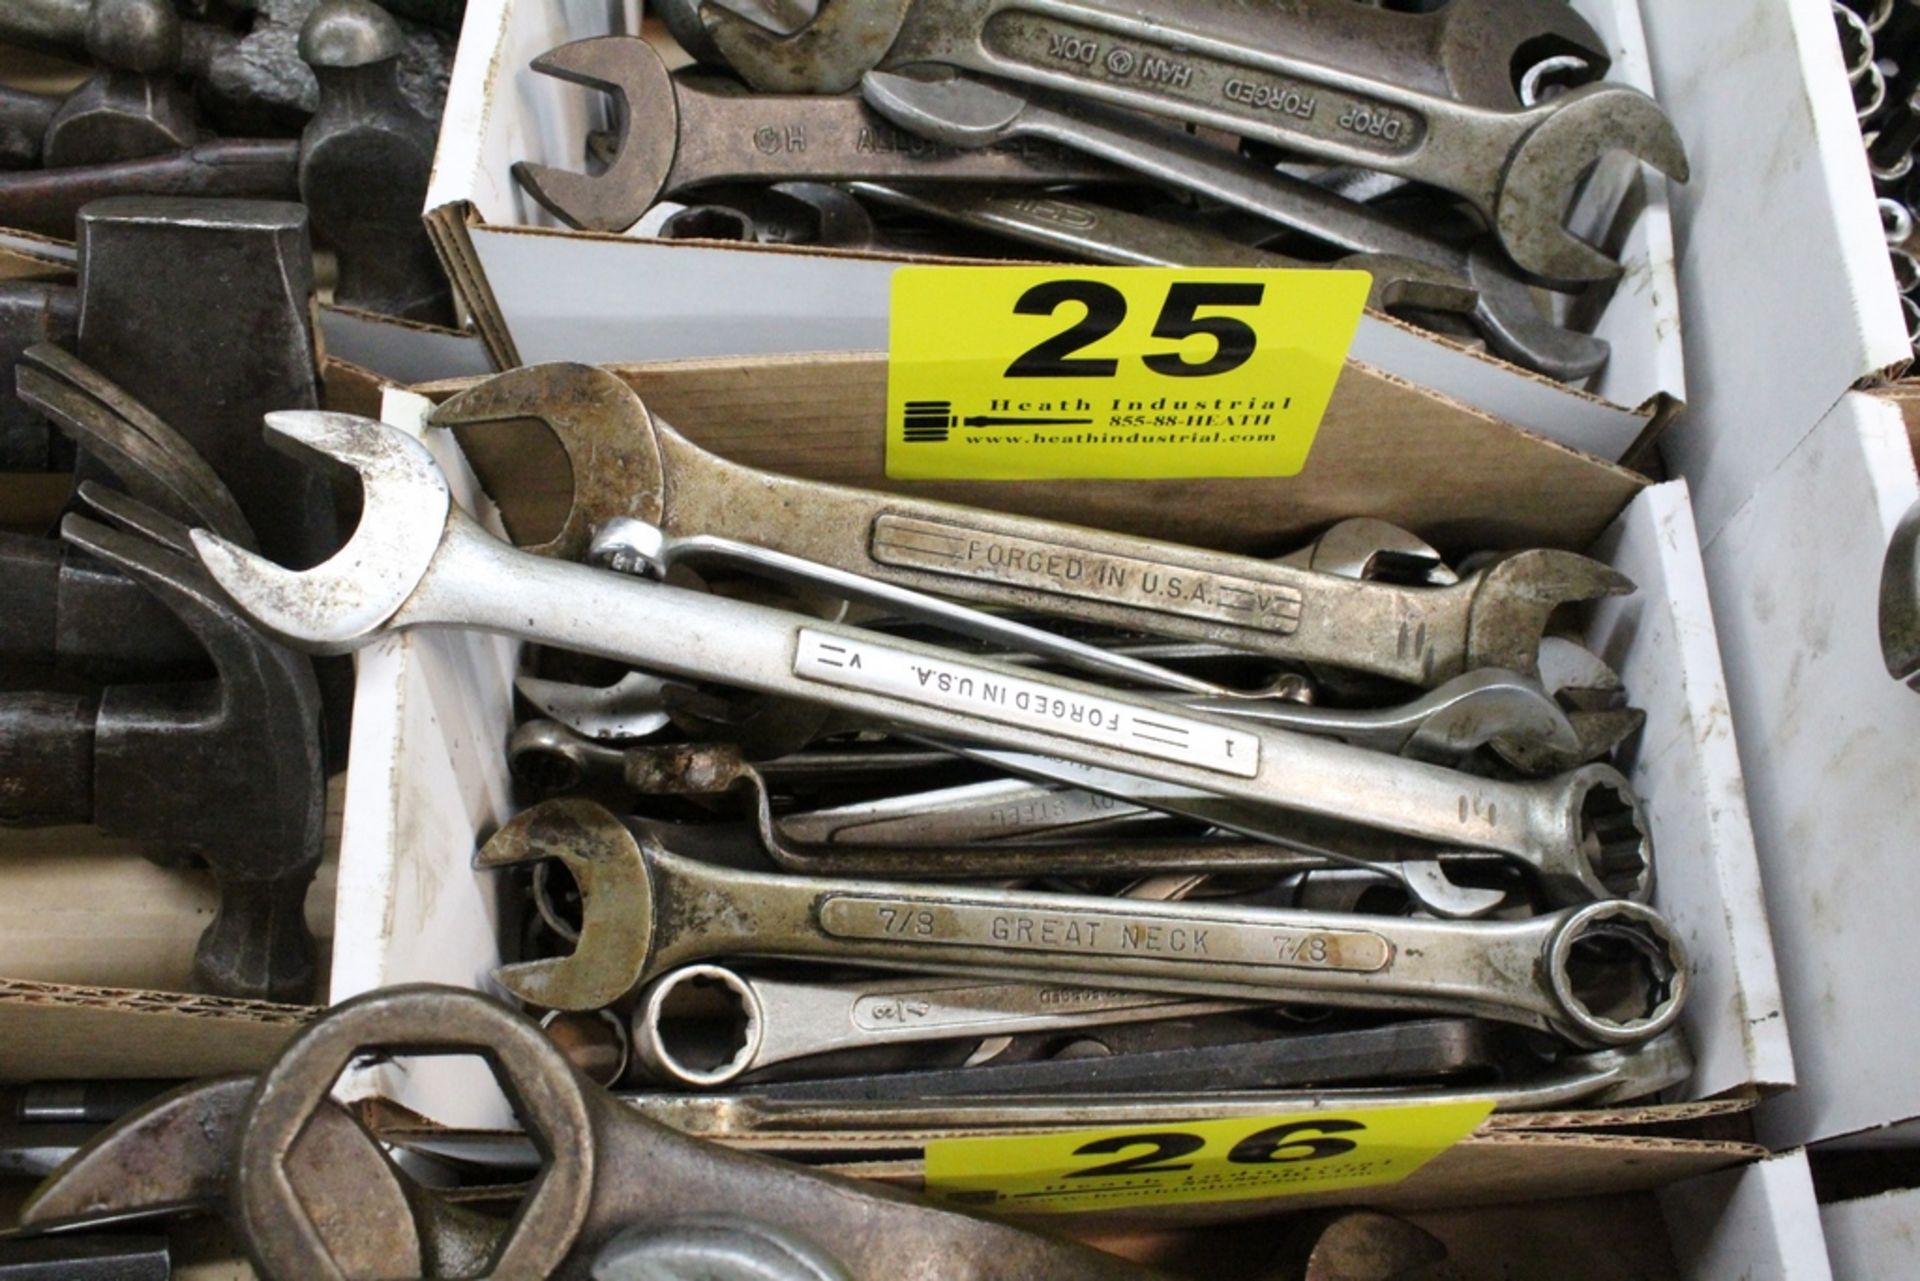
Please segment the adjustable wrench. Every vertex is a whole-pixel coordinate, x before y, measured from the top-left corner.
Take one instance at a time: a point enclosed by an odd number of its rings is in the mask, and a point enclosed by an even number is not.
[[[1223,644],[1272,657],[1350,668],[1429,687],[1469,669],[1494,666],[1531,676],[1545,624],[1563,603],[1632,591],[1631,581],[1595,560],[1562,551],[1536,549],[1505,558],[1450,587],[1431,588],[1356,581],[1263,561],[919,499],[800,481],[739,466],[702,450],[650,415],[636,394],[613,373],[585,365],[551,364],[517,369],[490,379],[440,405],[430,421],[449,429],[536,419],[553,431],[571,461],[574,501],[559,534],[529,550],[578,559],[588,551],[591,530],[617,516],[636,516],[670,534],[729,538],[927,593],[1071,617],[1120,629]]]
[[[888,72],[872,72],[862,81],[862,92],[874,110],[903,127],[956,146],[984,146],[1023,136],[1045,138],[1185,188],[1357,253],[1373,253],[1425,263],[1474,288],[1481,295],[1471,311],[1476,326],[1497,353],[1562,379],[1584,378],[1604,364],[1608,349],[1603,341],[1556,326],[1541,314],[1527,287],[1488,238],[1470,248],[1455,246],[1384,212],[1211,146],[1177,129],[1062,94],[965,77],[930,80]]]
[[[1529,784],[1502,783],[1215,715],[1173,711],[1154,699],[874,634],[760,605],[653,583],[510,548],[452,503],[443,473],[423,444],[391,426],[346,414],[291,411],[267,415],[269,439],[282,448],[352,468],[362,483],[362,518],[346,545],[320,566],[291,571],[206,530],[194,530],[193,543],[212,576],[260,627],[314,652],[347,652],[393,631],[425,625],[485,630],[824,706],[943,741],[966,741],[1058,757],[1249,802],[1394,832],[1455,850],[1483,850],[1562,865],[1597,898],[1613,893],[1606,881],[1625,870],[1644,881],[1652,859],[1645,818],[1624,777],[1604,765]],[[1329,577],[1343,589],[1388,589]],[[635,406],[625,385],[603,374]],[[576,463],[575,476],[597,474]]]
[[[537,202],[570,227],[611,232],[626,231],[660,198],[701,184],[734,180],[830,179],[963,180],[1037,184],[1111,177],[1112,169],[1051,146],[1017,143],[985,151],[961,151],[925,141],[892,127],[853,96],[728,94],[673,75],[644,39],[608,35],[561,45],[533,62],[534,71],[614,95],[616,124],[611,161],[603,172],[589,175],[521,161],[513,166],[514,178]]]
[[[1197,996],[1467,1015],[1533,1027],[1586,1047],[1630,1043],[1654,1036],[1677,1019],[1688,985],[1684,951],[1664,919],[1645,905],[1613,900],[1521,921],[1458,922],[1157,903],[1089,896],[778,876],[717,868],[643,843],[616,816],[590,800],[547,801],[510,819],[478,853],[475,867],[494,870],[557,857],[580,886],[583,919],[572,955],[503,965],[493,973],[503,988],[532,1005],[566,1009],[598,1008],[682,962],[732,955],[815,958],[934,973],[958,973]]]
[[[722,965],[706,963],[684,966],[657,977],[644,991],[631,1018],[634,1052],[652,1075],[665,1082],[710,1089],[773,1065],[843,1050],[961,1038],[971,1039],[1079,1029],[1248,1009],[1249,1003],[1101,989],[1058,984],[910,978],[798,982],[742,973]],[[737,1019],[742,1041],[723,1059],[691,1023],[686,1010],[696,1005],[713,1007],[719,1019]]]
[[[802,31],[784,38],[716,5],[701,14],[718,49],[747,82],[769,90],[799,78],[817,89],[844,77],[813,74],[832,46],[867,70],[933,64],[1035,84],[1268,142],[1304,154],[1397,174],[1453,191],[1477,207],[1517,265],[1547,279],[1575,281],[1617,278],[1621,265],[1568,231],[1561,220],[1586,173],[1608,151],[1626,150],[1676,180],[1685,181],[1689,169],[1678,133],[1650,97],[1618,84],[1586,84],[1521,111],[1498,110],[1419,91],[1393,80],[1317,63],[1248,29],[1245,6],[1185,6],[1171,15],[1161,6],[1108,0],[897,0],[864,7],[836,0]]]
[[[1333,225],[1344,249],[1381,235],[1380,243],[1421,250],[1416,258],[1400,252],[1354,252],[1328,263],[1307,263],[1285,258],[1198,225],[1175,223],[1060,193],[1016,192],[960,185],[922,188],[856,181],[848,189],[875,203],[1041,246],[1084,260],[1113,264],[1277,267],[1326,266],[1366,270],[1374,276],[1368,307],[1392,312],[1405,308],[1467,312],[1492,349],[1514,363],[1561,380],[1574,381],[1590,376],[1604,364],[1610,348],[1604,340],[1563,328],[1542,315],[1524,285],[1497,254],[1483,251],[1477,264],[1472,252],[1432,239],[1378,211],[1306,194],[1283,210],[1288,223],[1311,233]],[[1246,181],[1259,180],[1264,212],[1278,217],[1282,200],[1299,195],[1295,181],[1280,174],[1278,182],[1247,170]],[[1223,168],[1242,169],[1232,157],[1220,156]],[[1153,154],[1132,150],[1135,161]]]
[[[1292,0],[1242,17],[1225,8],[1187,5],[1176,19],[1182,27],[1215,28],[1236,42],[1281,48],[1300,56],[1363,73],[1388,71],[1408,87],[1493,108],[1529,107],[1537,99],[1522,88],[1550,73],[1561,84],[1575,63],[1582,80],[1603,76],[1611,61],[1603,40],[1569,5],[1533,0],[1452,0],[1437,11],[1419,12],[1353,6],[1340,0]],[[873,65],[872,50],[902,25],[908,0],[851,6],[844,0],[832,0],[796,22],[754,21],[767,33],[787,37],[793,56],[770,58],[743,30],[729,37],[730,47],[752,51],[738,70],[758,87],[833,93],[849,87]],[[716,3],[711,8],[732,10],[727,18],[704,19],[702,0],[668,0],[660,6],[669,26],[685,44],[705,42],[715,57],[722,57],[706,27],[753,17],[737,4]],[[870,40],[848,39],[852,23],[862,23]],[[889,54],[884,65],[903,61]]]

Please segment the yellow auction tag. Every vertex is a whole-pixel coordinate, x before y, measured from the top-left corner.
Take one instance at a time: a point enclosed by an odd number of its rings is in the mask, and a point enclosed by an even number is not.
[[[899,268],[892,277],[886,475],[903,479],[1135,479],[1295,475],[1302,469],[1355,332],[1371,279],[1363,271],[1296,269],[931,266]]]
[[[1239,1200],[1358,1188],[1398,1182],[1471,1133],[1492,1111],[1492,1100],[1362,1108],[1159,1126],[928,1141],[925,1150],[925,1185],[930,1196],[1011,1213],[1069,1212],[1162,1204]]]

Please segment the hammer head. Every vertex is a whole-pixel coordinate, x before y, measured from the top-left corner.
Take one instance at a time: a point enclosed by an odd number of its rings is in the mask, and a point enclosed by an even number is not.
[[[351,469],[362,482],[362,512],[358,526],[345,545],[323,563],[306,570],[290,570],[206,530],[193,530],[194,550],[218,584],[258,626],[312,653],[340,653],[359,648],[374,638],[414,592],[440,544],[452,503],[441,469],[422,444],[397,428],[351,415],[313,411],[289,411],[266,415],[267,442],[289,454]]]
[[[513,177],[536,201],[564,223],[578,229],[621,233],[635,222],[666,188],[676,153],[680,126],[676,88],[665,64],[645,41],[632,37],[609,36],[586,39],[558,47],[532,62],[534,72],[612,95],[616,100],[612,117],[616,125],[610,163],[601,174],[580,173],[528,162],[513,164]],[[645,125],[635,130],[636,115]]]

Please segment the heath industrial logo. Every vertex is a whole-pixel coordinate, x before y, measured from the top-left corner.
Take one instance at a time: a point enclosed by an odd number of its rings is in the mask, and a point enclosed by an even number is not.
[[[1301,470],[1350,344],[1371,279],[1355,271],[1125,268],[928,267],[899,269],[893,276],[887,430],[887,474],[902,479],[1148,478],[1291,475]]]

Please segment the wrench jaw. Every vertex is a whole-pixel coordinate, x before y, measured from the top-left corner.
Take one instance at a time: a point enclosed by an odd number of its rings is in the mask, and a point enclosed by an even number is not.
[[[667,472],[658,429],[642,400],[627,384],[605,369],[568,361],[517,368],[492,378],[442,403],[429,418],[432,427],[456,429],[538,420],[557,438],[570,464],[572,502],[560,531],[552,539],[522,548],[529,552],[572,560],[585,560],[591,550],[594,528],[616,517],[631,517],[658,526],[663,518]]]
[[[652,877],[636,837],[616,817],[596,802],[575,798],[551,801],[522,812],[498,831],[478,852],[474,866],[482,872],[557,858],[573,877],[580,891],[582,920],[574,952],[568,956],[505,964],[494,969],[494,978],[506,991],[527,1004],[550,1009],[589,1010],[611,1005],[625,996],[645,976],[652,958],[656,902]]]
[[[1336,265],[1342,268],[1366,271],[1373,277],[1374,286],[1370,304],[1391,313],[1406,309],[1447,312],[1469,315],[1474,313],[1479,303],[1479,295],[1475,288],[1462,283],[1457,275],[1407,257],[1384,254],[1358,254],[1341,259]]]
[[[1565,605],[1616,595],[1631,594],[1637,587],[1631,579],[1601,562],[1573,553],[1551,549],[1534,549],[1503,558],[1480,573],[1474,585],[1467,628],[1465,667],[1498,667],[1532,676],[1539,672],[1539,645],[1553,614]]]
[[[1652,99],[1625,86],[1608,84],[1584,86],[1532,110],[1538,121],[1514,150],[1501,177],[1492,219],[1498,236],[1516,265],[1546,280],[1577,282],[1618,278],[1622,265],[1567,230],[1563,219],[1587,172],[1609,151],[1626,151],[1675,182],[1686,182],[1690,171],[1683,144],[1675,127]]]
[[[1576,1043],[1591,1046],[1622,1045],[1646,1041],[1673,1025],[1682,1010],[1690,983],[1685,949],[1666,921],[1649,907],[1629,901],[1595,903],[1568,915],[1555,932],[1543,958],[1550,990],[1561,1008],[1562,1032]]]
[[[699,16],[714,49],[739,76],[757,91],[779,93],[844,93],[856,88],[865,72],[880,63],[904,27],[912,0],[823,0],[817,16],[798,30],[784,35],[716,4],[700,3]]]
[[[362,516],[348,542],[328,560],[310,569],[290,570],[204,529],[192,530],[193,549],[221,589],[261,628],[297,647],[320,653],[345,653],[371,642],[405,605],[426,573],[447,529],[451,498],[439,466],[421,443],[395,428],[351,415],[313,411],[286,411],[266,415],[267,441],[290,454],[352,469],[363,483]]]
[[[676,89],[664,62],[642,39],[606,35],[573,42],[547,52],[530,63],[534,72],[608,94],[616,100],[610,162],[600,174],[579,172],[523,161],[511,166],[514,180],[539,204],[567,226],[582,230],[620,233],[633,225],[666,188],[675,158],[679,127]],[[635,129],[635,108],[647,109],[649,117],[643,128]]]
[[[1490,348],[1497,354],[1560,381],[1581,382],[1599,372],[1611,355],[1608,341],[1556,325],[1542,315],[1527,286],[1505,262],[1492,238],[1486,236],[1467,250],[1467,279],[1479,295],[1473,315]]]

